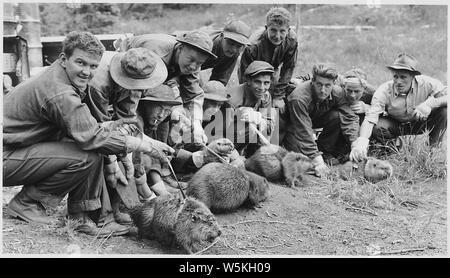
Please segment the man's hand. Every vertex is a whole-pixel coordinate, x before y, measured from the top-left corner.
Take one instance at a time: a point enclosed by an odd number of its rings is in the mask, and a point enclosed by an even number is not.
[[[171,159],[167,156],[171,156],[175,151],[175,150],[166,144],[160,141],[151,138],[144,134],[143,133],[142,143],[138,150],[148,154],[151,156],[159,158],[161,162],[165,162],[169,159]]]
[[[124,185],[128,185],[127,179],[126,178],[120,169],[117,160],[113,162],[105,165],[104,170],[105,174],[105,178],[107,185],[108,185],[112,188],[116,188],[117,186],[117,182],[119,181]]]
[[[354,113],[359,114],[365,114],[370,106],[366,104],[362,101],[357,101],[357,102],[351,105],[350,106]]]
[[[193,134],[193,143],[197,143],[206,144],[208,140],[200,121],[197,120],[193,122],[192,130]]]
[[[326,177],[330,173],[330,169],[329,168],[325,163],[322,156],[320,155],[311,160],[314,167],[315,175],[319,177]]]
[[[414,117],[417,121],[425,121],[429,116],[431,112],[432,108],[425,102],[422,103],[416,107],[413,113]]]
[[[241,113],[241,117],[240,120],[246,122],[255,123],[253,124],[259,125],[262,121],[263,120],[262,115],[260,112],[254,110],[253,108],[249,107],[240,107],[239,109]]]
[[[369,138],[359,137],[351,144],[351,151],[349,157],[350,160],[354,162],[358,162],[367,159],[367,153],[369,142]]]

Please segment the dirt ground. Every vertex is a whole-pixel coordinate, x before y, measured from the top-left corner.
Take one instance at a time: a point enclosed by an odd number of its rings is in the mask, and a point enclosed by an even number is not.
[[[203,255],[271,255],[380,256],[445,256],[447,252],[447,221],[446,180],[427,180],[408,184],[408,200],[417,206],[396,202],[386,203],[386,199],[377,198],[371,207],[363,208],[356,206],[345,199],[336,197],[336,184],[324,183],[293,189],[271,183],[269,199],[264,202],[262,207],[256,209],[242,208],[232,213],[215,215],[223,229],[223,234],[215,244],[200,254]],[[183,250],[175,247],[169,248],[161,245],[155,241],[138,239],[135,227],[128,235],[101,239],[74,232],[70,223],[57,227],[42,227],[31,225],[6,215],[6,207],[8,202],[21,187],[3,188],[3,254],[55,254],[59,256],[77,256],[97,254],[148,254],[153,255],[184,254]],[[64,220],[64,208],[62,204],[51,214]]]

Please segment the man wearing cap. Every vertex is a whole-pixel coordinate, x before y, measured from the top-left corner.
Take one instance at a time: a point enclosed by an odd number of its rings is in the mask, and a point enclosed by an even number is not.
[[[252,61],[259,60],[268,62],[274,67],[275,72],[270,91],[273,99],[273,108],[279,108],[282,115],[285,110],[285,103],[284,99],[292,86],[289,85],[295,66],[297,60],[298,44],[295,32],[290,29],[291,15],[286,9],[279,7],[275,7],[270,9],[266,16],[266,23],[265,28],[258,30],[250,37],[251,44],[244,49],[240,62],[238,74],[240,84],[245,81],[245,70]]]
[[[272,99],[269,91],[274,70],[273,66],[266,62],[257,60],[252,62],[245,70],[246,83],[230,89],[230,105],[235,109],[235,113],[233,127],[235,134],[234,142],[237,150],[240,152],[245,149],[245,156],[249,156],[261,146],[261,141],[269,140],[271,135],[274,128],[274,112],[272,109]],[[260,137],[263,133],[269,139]],[[259,134],[255,129],[260,130]],[[245,125],[240,124],[245,123]]]
[[[94,117],[99,122],[105,122],[113,120],[121,120],[128,123],[136,122],[136,112],[137,106],[142,95],[145,90],[153,88],[163,83],[167,76],[167,70],[161,58],[153,52],[145,48],[136,48],[123,52],[105,51],[98,67],[95,75],[89,82],[89,88],[88,93],[83,101],[88,107]],[[115,189],[118,181],[127,186],[127,179],[133,179],[133,165],[131,161],[127,156],[112,156],[105,157],[105,174],[108,187],[103,190],[103,197],[101,216],[98,225],[102,225],[106,221],[112,221],[111,209],[113,213],[115,221],[121,224],[131,224],[131,218],[126,214],[119,212],[120,200],[119,195]],[[125,178],[119,168],[117,160],[122,162],[126,170],[127,178]],[[112,111],[107,110],[112,106]]]
[[[138,126],[149,137],[162,142],[167,143],[169,132],[169,124],[171,109],[173,106],[182,104],[178,90],[165,84],[163,84],[155,88],[145,91],[145,97],[141,99],[138,108]],[[133,161],[135,168],[136,185],[139,193],[143,199],[148,199],[154,196],[153,192],[160,196],[169,194],[164,184],[165,178],[171,175],[167,162],[163,162],[148,155],[135,152],[133,155]]]
[[[340,86],[335,85],[335,81],[338,76],[337,72],[331,65],[325,64],[318,64],[313,66],[312,75],[313,79],[302,83],[287,97],[288,102],[287,106],[289,118],[283,143],[284,147],[288,150],[302,153],[311,158],[314,165],[316,175],[320,177],[325,176],[329,173],[329,169],[324,160],[330,163],[335,158],[343,158],[349,151],[350,144],[357,139],[359,128],[358,117],[349,106],[345,98],[343,90]],[[322,132],[319,136],[316,143],[313,128],[323,128]],[[346,148],[338,148],[340,141],[344,141]]]
[[[148,34],[136,36],[126,39],[122,45],[126,49],[143,47],[153,51],[161,57],[167,68],[168,72],[168,76],[165,83],[173,83],[179,86],[180,93],[184,107],[187,111],[193,132],[192,141],[205,143],[205,138],[201,124],[202,118],[203,91],[200,87],[199,80],[199,73],[202,65],[209,57],[216,58],[218,57],[212,52],[213,44],[212,40],[206,33],[196,30],[185,33],[183,36],[175,38],[174,36],[163,34]],[[174,107],[171,116],[172,121],[182,121],[183,116],[182,107]]]
[[[98,123],[82,100],[86,94],[89,80],[93,77],[105,49],[101,42],[92,33],[75,31],[68,34],[63,42],[63,49],[57,61],[36,76],[20,84],[4,97],[3,113],[4,118],[3,137],[3,186],[23,185],[22,189],[8,204],[8,214],[26,221],[41,224],[53,224],[55,220],[46,215],[45,206],[56,207],[68,193],[67,209],[68,217],[78,222],[77,231],[101,237],[126,233],[128,229],[108,223],[101,229],[94,223],[101,205],[100,196],[105,185],[105,179],[103,173],[103,155],[124,154],[137,150],[150,153],[162,159],[166,156],[164,152],[173,153],[172,149],[163,143],[147,138],[132,137],[121,129],[117,131],[115,122]]]
[[[213,42],[212,52],[218,57],[215,59],[211,57],[201,66],[201,70],[212,69],[212,71],[209,80],[219,81],[226,86],[234,69],[239,56],[246,45],[250,45],[249,37],[251,33],[250,27],[242,21],[238,20],[231,20],[224,26],[223,30],[215,30],[207,32],[210,36]]]
[[[369,139],[372,135],[376,141],[383,142],[387,140],[394,139],[402,135],[413,134],[421,134],[426,130],[430,130],[429,137],[429,142],[432,147],[437,147],[442,140],[447,128],[447,87],[437,80],[433,78],[423,75],[417,69],[417,62],[415,58],[409,54],[401,53],[395,60],[393,64],[386,67],[392,72],[393,80],[384,83],[378,87],[372,99],[371,105],[361,126],[360,134],[358,138],[354,143],[354,147],[350,155],[350,159],[354,161],[358,161],[366,158],[369,143]],[[387,116],[379,116],[385,111]]]

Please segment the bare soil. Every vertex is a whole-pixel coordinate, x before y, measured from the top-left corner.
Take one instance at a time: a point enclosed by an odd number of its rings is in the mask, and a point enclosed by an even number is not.
[[[387,203],[382,197],[371,207],[366,208],[354,205],[343,198],[336,197],[329,183],[316,184],[300,188],[293,189],[271,183],[271,191],[269,199],[264,202],[262,207],[254,209],[242,208],[232,213],[215,215],[223,229],[223,234],[215,244],[200,254],[205,255],[295,255],[394,256],[443,256],[447,254],[447,223],[446,180],[426,180],[422,182],[408,184],[408,196],[402,199],[410,201],[402,204],[395,202]],[[138,239],[135,227],[128,235],[101,239],[79,233],[73,231],[73,223],[66,223],[58,227],[44,227],[32,225],[6,215],[6,206],[10,199],[19,191],[20,187],[3,188],[3,254],[55,254],[63,256],[80,256],[84,254],[149,254],[153,255],[184,254],[181,248],[162,246],[156,241]],[[55,210],[48,213],[64,221],[64,203]]]

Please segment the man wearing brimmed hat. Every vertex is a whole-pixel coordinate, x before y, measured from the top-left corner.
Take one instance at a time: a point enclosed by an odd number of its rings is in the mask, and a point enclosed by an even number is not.
[[[283,140],[284,147],[288,150],[302,153],[311,158],[315,169],[315,174],[320,177],[325,176],[330,172],[327,164],[334,164],[340,157],[344,163],[345,157],[350,151],[350,144],[357,139],[359,128],[359,119],[347,103],[342,88],[334,83],[339,74],[331,64],[317,64],[313,66],[312,75],[312,79],[299,84],[295,90],[288,97],[287,110],[289,118],[286,128],[286,134]],[[323,129],[316,142],[313,128],[323,128]],[[345,147],[342,148],[340,142],[344,142]]]
[[[96,118],[98,122],[104,122],[114,120],[121,120],[125,122],[136,122],[136,110],[140,99],[144,91],[155,87],[163,83],[167,77],[167,70],[164,63],[158,55],[151,51],[145,48],[136,48],[123,52],[119,52],[105,51],[98,67],[95,75],[89,82],[89,88],[87,96],[83,101],[87,104],[92,115]],[[115,188],[118,180],[126,183],[126,179],[122,174],[118,165],[117,159],[122,162],[126,170],[127,178],[132,180],[133,176],[133,165],[130,159],[125,156],[108,156],[105,160],[105,172],[108,189],[103,192],[109,192],[109,196],[103,196],[103,203],[108,203],[110,200],[115,221],[121,224],[131,224],[131,218],[126,214],[119,212],[120,202],[118,192]],[[103,204],[98,225],[103,225],[103,221],[109,221],[111,210],[109,205]],[[112,105],[112,113],[108,110]],[[131,186],[127,188],[131,190]]]
[[[149,137],[162,142],[167,143],[169,132],[169,124],[171,109],[173,106],[182,104],[178,89],[163,84],[155,88],[145,91],[145,97],[141,99],[138,108],[138,126]],[[153,192],[159,195],[169,194],[164,184],[164,178],[172,175],[167,164],[146,154],[135,152],[133,156],[133,161],[135,168],[136,185],[139,193],[143,199],[148,199],[154,196]]]
[[[395,60],[393,64],[386,67],[392,72],[393,80],[381,84],[374,94],[371,105],[361,126],[360,136],[354,143],[355,147],[350,154],[351,159],[357,161],[366,158],[369,141],[371,135],[377,141],[383,143],[387,140],[395,139],[402,135],[413,134],[420,134],[429,129],[429,141],[430,145],[436,147],[441,142],[447,127],[447,86],[445,86],[439,81],[435,79],[421,74],[417,67],[417,62],[415,58],[409,54],[401,53]],[[379,116],[386,111],[387,116]]]
[[[201,125],[202,117],[203,91],[200,87],[199,82],[199,73],[202,65],[209,57],[216,58],[218,57],[212,52],[213,44],[212,40],[206,33],[196,30],[185,33],[183,36],[175,38],[174,36],[163,34],[148,34],[132,37],[126,40],[122,45],[126,50],[132,48],[143,47],[153,51],[161,57],[167,67],[168,73],[166,83],[175,83],[179,88],[184,107],[187,111],[192,126],[193,133],[191,139],[194,142],[205,142],[204,134]],[[171,119],[174,121],[180,121],[183,114],[183,107],[175,107],[172,112]]]
[[[36,76],[20,84],[4,97],[3,114],[4,118],[3,137],[3,186],[23,185],[22,190],[9,202],[7,210],[9,215],[38,224],[53,224],[56,220],[46,215],[45,206],[56,207],[68,193],[67,208],[68,217],[78,223],[75,230],[99,237],[113,236],[126,233],[130,230],[113,222],[105,223],[104,227],[98,228],[95,222],[102,204],[101,199],[102,190],[105,186],[105,178],[103,174],[103,155],[125,154],[136,150],[150,153],[162,159],[166,157],[165,152],[171,153],[175,151],[163,143],[147,138],[143,139],[131,136],[122,130],[115,130],[116,123],[111,121],[101,124],[92,116],[87,106],[81,102],[89,88],[88,83],[94,75],[105,49],[101,42],[92,33],[75,31],[68,34],[63,42],[63,49],[57,61]]]
[[[250,27],[242,21],[238,20],[231,20],[226,24],[222,30],[213,30],[201,29],[204,31],[211,37],[213,44],[212,52],[218,57],[216,58],[210,57],[202,66],[202,83],[204,80],[203,74],[205,74],[204,70],[208,69],[212,69],[211,74],[207,80],[214,80],[219,81],[226,86],[234,69],[239,56],[246,45],[250,45],[249,37],[251,33]],[[174,35],[179,36],[184,34],[186,32],[174,32]]]
[[[274,112],[272,109],[272,99],[269,91],[274,70],[273,66],[266,62],[257,60],[252,62],[245,70],[246,83],[230,89],[231,98],[230,103],[235,110],[235,118],[233,126],[235,133],[234,141],[237,151],[242,152],[245,148],[245,155],[248,157],[261,146],[263,140],[269,140],[274,128]],[[268,138],[260,138],[257,132],[252,131],[255,127]]]
[[[275,71],[270,91],[273,99],[273,108],[279,108],[283,114],[285,105],[284,99],[291,87],[289,84],[297,61],[298,44],[295,32],[290,29],[290,25],[292,17],[290,13],[285,8],[279,7],[272,7],[266,15],[266,23],[265,27],[257,30],[250,37],[251,44],[245,48],[241,57],[239,70],[238,71],[239,82],[242,83],[245,81],[245,70],[252,61],[259,60],[268,62],[274,67]]]

